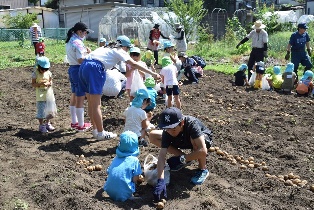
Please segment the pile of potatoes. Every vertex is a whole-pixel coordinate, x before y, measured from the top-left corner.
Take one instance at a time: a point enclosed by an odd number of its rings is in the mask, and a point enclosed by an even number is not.
[[[215,153],[221,157],[219,158],[227,161],[231,163],[229,164],[235,165],[240,164],[239,168],[244,170],[248,168],[256,168],[263,171],[269,171],[269,169],[265,162],[258,163],[254,161],[254,157],[250,157],[246,159],[242,156],[228,154],[227,152],[222,150],[218,147],[212,147],[208,148],[209,152]],[[299,176],[292,173],[290,173],[286,175],[272,175],[266,172],[265,176],[269,178],[277,179],[278,181],[282,182],[287,186],[296,186],[303,187],[307,185],[309,181],[305,180],[301,180]],[[311,185],[310,188],[311,191],[314,192],[314,185]]]
[[[76,164],[84,167],[84,169],[90,172],[95,171],[101,171],[102,169],[102,165],[96,164],[98,165],[91,165],[95,162],[94,161],[93,159],[89,160],[86,160],[84,156],[85,155],[80,155],[79,157],[78,155],[76,156],[80,158],[78,159],[80,160],[76,162]]]
[[[209,152],[214,152],[218,155],[219,155],[221,159],[226,160],[231,164],[234,165],[240,164],[239,168],[242,169],[253,168],[257,168],[264,171],[268,171],[269,169],[265,162],[258,163],[254,161],[254,157],[250,157],[247,159],[246,159],[242,156],[228,154],[227,152],[222,150],[218,147],[210,147],[209,150]]]

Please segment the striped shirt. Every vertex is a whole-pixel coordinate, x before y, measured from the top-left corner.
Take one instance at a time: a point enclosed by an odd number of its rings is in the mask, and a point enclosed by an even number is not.
[[[35,31],[33,27],[30,28],[30,33],[32,42],[39,42],[39,38],[43,36],[42,35],[41,28],[39,27],[37,27],[37,31]],[[37,32],[37,37],[36,39],[36,34]]]

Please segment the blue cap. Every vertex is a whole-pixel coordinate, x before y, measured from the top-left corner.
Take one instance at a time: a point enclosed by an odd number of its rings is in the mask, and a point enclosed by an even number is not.
[[[241,64],[241,66],[239,68],[240,72],[241,71],[248,69],[248,66],[245,64]]]
[[[106,42],[106,39],[105,38],[101,38],[100,37],[99,42]]]
[[[130,53],[135,52],[136,53],[140,53],[140,49],[137,47],[133,47],[130,49]]]
[[[175,44],[171,43],[171,41],[165,41],[163,45],[164,49],[171,47],[174,47],[174,45]]]
[[[311,70],[307,70],[307,72],[306,70],[304,74],[301,79],[302,80],[306,80],[310,77],[313,78],[313,72]]]
[[[286,72],[293,72],[294,70],[294,64],[292,63],[288,63],[286,67],[285,73]]]
[[[149,94],[147,90],[148,89],[138,89],[135,94],[135,98],[132,101],[132,106],[139,108],[141,108],[143,104],[144,99],[149,98],[150,98]]]
[[[278,66],[274,66],[273,71],[275,75],[279,75],[281,72],[281,68]]]
[[[119,36],[117,39],[118,45],[122,46],[123,47],[132,47],[131,41],[130,40],[127,36],[123,35]]]
[[[124,131],[120,136],[120,141],[116,150],[116,153],[118,157],[137,156],[139,155],[138,140],[138,135],[131,131]]]
[[[299,28],[304,29],[308,29],[308,27],[306,23],[299,23],[298,26],[298,30]]]
[[[47,69],[50,68],[50,63],[48,58],[44,56],[40,56],[42,57],[38,57],[36,60],[37,64],[38,65],[43,68]]]

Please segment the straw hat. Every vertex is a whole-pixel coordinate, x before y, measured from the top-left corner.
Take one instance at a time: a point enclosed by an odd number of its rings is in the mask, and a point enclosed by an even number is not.
[[[263,21],[257,20],[252,27],[254,29],[262,29],[266,28],[266,25],[262,24],[262,22]]]
[[[33,23],[32,26],[33,27],[37,27],[38,29],[39,25],[37,23]]]

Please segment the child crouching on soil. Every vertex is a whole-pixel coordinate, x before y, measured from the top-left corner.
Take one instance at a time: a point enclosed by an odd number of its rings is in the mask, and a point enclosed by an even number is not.
[[[258,62],[254,65],[254,69],[256,73],[256,77],[254,85],[255,90],[256,89],[258,89],[262,87],[262,81],[263,75],[265,72],[265,67],[264,62],[260,61]]]
[[[308,96],[313,97],[313,81],[312,83],[313,76],[313,72],[309,70],[307,70],[302,77],[298,83],[296,88],[296,92],[298,96]]]
[[[249,83],[247,77],[245,73],[248,68],[249,67],[245,64],[241,64],[241,65],[236,73],[234,73],[235,81],[235,86],[245,86],[243,85],[249,86]]]
[[[50,120],[52,117],[50,114],[48,118],[45,114],[45,109],[47,105],[46,100],[47,90],[52,84],[52,74],[49,70],[50,66],[50,63],[48,58],[44,56],[36,58],[37,68],[32,74],[32,87],[36,87],[36,98],[37,114],[36,118],[38,119],[39,123],[39,131],[43,133],[48,133],[48,131],[52,131],[56,129],[51,125]],[[45,118],[47,120],[44,122]]]
[[[135,191],[135,183],[142,181],[140,177],[142,172],[140,163],[137,157],[139,154],[138,139],[136,134],[131,131],[124,131],[120,136],[120,141],[116,150],[116,157],[112,161],[110,165],[107,170],[108,177],[104,185],[104,189],[110,197],[112,199],[115,201],[125,201],[132,198]]]
[[[281,90],[281,88],[283,81],[281,73],[281,70],[279,66],[274,66],[273,71],[273,75],[269,78],[267,78],[268,83],[270,87],[271,92],[272,90],[279,91]]]
[[[124,111],[125,121],[124,131],[131,131],[137,134],[138,139],[139,141],[139,145],[142,146],[147,147],[149,142],[145,140],[146,132],[150,124],[147,117],[146,113],[144,110],[150,103],[149,93],[148,93],[147,89],[140,89],[136,91],[135,96],[131,103],[131,106],[129,107]]]
[[[154,78],[150,77],[146,79],[144,83],[147,89],[149,96],[150,100],[150,104],[143,110],[146,112],[148,121],[152,121],[151,120],[153,117],[153,111],[156,107],[156,104],[157,92],[154,88],[156,84]],[[155,126],[150,123],[148,127],[151,129],[155,128]]]
[[[294,71],[294,64],[292,63],[288,63],[286,67],[285,71],[282,76],[283,80],[282,86],[281,87],[284,94],[290,94],[293,92],[291,92],[294,87],[295,82],[297,77]]]

